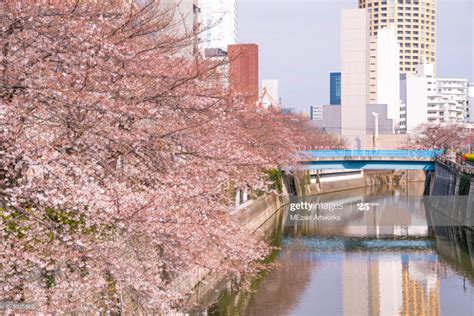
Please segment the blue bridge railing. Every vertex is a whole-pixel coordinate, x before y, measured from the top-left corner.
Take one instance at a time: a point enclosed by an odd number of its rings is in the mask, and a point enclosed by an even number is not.
[[[303,152],[314,158],[321,158],[354,157],[381,157],[406,158],[429,158],[434,159],[438,156],[443,155],[443,150],[310,150]]]

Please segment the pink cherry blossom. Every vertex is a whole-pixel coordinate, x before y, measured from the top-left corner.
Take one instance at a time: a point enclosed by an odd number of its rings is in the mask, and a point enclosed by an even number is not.
[[[229,213],[233,206],[232,187],[265,189],[267,185],[263,170],[295,162],[297,150],[307,145],[307,138],[297,129],[302,119],[247,105],[226,86],[222,61],[206,60],[198,54],[183,53],[183,49],[193,44],[194,34],[170,36],[169,19],[155,3],[142,7],[123,1],[13,1],[7,0],[0,3],[0,204],[0,301],[34,301],[42,312],[70,312],[127,311],[132,314],[140,310],[169,311],[180,306],[188,294],[178,290],[174,280],[184,274],[203,267],[212,273],[239,275],[253,272],[258,266],[255,262],[267,253],[267,246],[260,237],[250,233],[231,220]]]

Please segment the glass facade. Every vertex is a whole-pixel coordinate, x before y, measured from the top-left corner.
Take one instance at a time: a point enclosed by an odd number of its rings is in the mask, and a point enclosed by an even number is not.
[[[341,73],[339,72],[337,73],[330,73],[330,104],[333,105],[341,105]]]

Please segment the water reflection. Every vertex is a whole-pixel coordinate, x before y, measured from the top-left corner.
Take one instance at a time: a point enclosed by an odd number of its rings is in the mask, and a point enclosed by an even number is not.
[[[214,305],[201,311],[214,315],[446,315],[473,315],[474,283],[473,260],[453,246],[429,237],[429,231],[420,204],[413,203],[414,199],[404,197],[416,195],[421,196],[423,192],[423,184],[406,187],[385,187],[355,190],[306,198],[310,201],[331,201],[356,199],[375,201],[392,210],[398,209],[407,216],[402,225],[387,225],[393,222],[382,220],[391,214],[380,209],[332,223],[311,222],[300,225],[288,225],[288,209],[281,212],[271,221],[273,228],[271,232],[275,245],[281,245],[281,250],[275,252],[272,257],[278,265],[252,281],[252,293],[234,290],[234,281],[229,281],[226,287],[222,289]],[[415,217],[417,225],[411,225]]]
[[[286,219],[285,225],[293,227],[293,235],[313,235],[357,237],[419,237],[428,236],[428,226],[422,194],[424,186],[409,184],[411,186],[398,188],[388,186],[364,188],[316,196],[292,199],[293,205],[300,204],[304,206],[315,206],[310,211],[307,207],[301,210],[285,210]],[[319,215],[330,220],[316,220],[312,218],[306,219],[305,215]],[[330,210],[315,208],[329,205],[338,206],[342,209]],[[359,209],[358,205],[364,205],[368,208],[364,210]]]

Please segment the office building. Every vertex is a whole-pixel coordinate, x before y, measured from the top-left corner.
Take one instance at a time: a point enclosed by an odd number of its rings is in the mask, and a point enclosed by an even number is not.
[[[314,120],[321,121],[323,120],[323,114],[322,116],[323,110],[323,105],[319,105],[315,106],[310,106],[310,120]]]
[[[369,28],[370,36],[375,38],[380,30],[393,24],[400,47],[400,56],[399,67],[401,73],[408,74],[415,72],[415,66],[421,62],[422,57],[426,58],[427,63],[435,65],[435,75],[436,73],[436,0],[359,0],[359,8],[367,9],[369,17]]]
[[[199,0],[182,0],[178,1],[174,0],[161,0],[158,4],[161,11],[159,14],[169,17],[171,20],[168,27],[170,36],[174,37],[182,41],[181,44],[183,47],[181,50],[184,56],[189,56],[198,52],[201,39],[199,32],[198,32],[201,26],[201,10]],[[138,4],[143,5],[148,2],[145,0],[136,0]]]
[[[366,124],[366,104],[368,104],[368,48],[369,44],[367,31],[369,26],[368,11],[363,9],[342,10],[341,29],[341,125],[341,135],[346,138],[350,146],[355,149],[360,149],[365,147]]]
[[[335,73],[330,73],[330,105],[341,105],[341,74],[342,73],[339,72]]]
[[[201,8],[203,36],[201,36],[203,49],[210,48],[218,48],[227,51],[227,46],[230,45],[236,44],[237,40],[237,0],[200,0],[199,3]]]
[[[332,105],[318,105],[316,106],[310,106],[310,112],[311,124],[315,127],[320,128],[324,132],[333,135],[341,135],[341,107]]]
[[[321,128],[326,133],[334,135],[341,135],[341,107],[330,105],[319,105],[310,107],[310,115],[312,123],[315,127]],[[393,120],[387,117],[388,113],[387,104],[367,104],[365,113],[366,129],[364,135],[374,135],[376,127],[378,123],[378,134],[393,134]],[[379,117],[376,123],[374,113]]]
[[[228,46],[228,56],[230,64],[230,70],[229,79],[231,91],[243,99],[248,104],[256,104],[259,96],[259,85],[258,62],[258,46],[255,44],[237,44]]]

